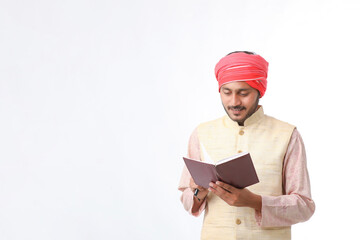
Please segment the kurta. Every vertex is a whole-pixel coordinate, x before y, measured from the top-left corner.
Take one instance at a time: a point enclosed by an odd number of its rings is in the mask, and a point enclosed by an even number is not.
[[[203,160],[200,144],[204,146],[207,152],[215,162],[221,159],[235,154],[240,151],[247,151],[251,154],[260,180],[259,184],[249,187],[251,191],[262,196],[263,205],[261,212],[255,212],[252,208],[238,207],[231,207],[215,195],[209,193],[198,213],[191,213],[193,201],[193,195],[189,187],[190,176],[185,167],[179,188],[183,193],[181,199],[186,210],[197,217],[205,209],[205,215],[201,239],[290,239],[290,225],[307,220],[314,213],[315,205],[311,198],[309,178],[307,173],[305,152],[301,138],[297,130],[291,125],[264,115],[262,107],[244,122],[244,126],[240,126],[226,116],[222,118],[199,125],[192,135],[189,145],[189,157]]]

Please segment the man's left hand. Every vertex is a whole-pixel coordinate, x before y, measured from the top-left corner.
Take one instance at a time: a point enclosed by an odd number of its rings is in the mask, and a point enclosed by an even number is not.
[[[255,209],[256,210],[261,211],[262,201],[262,200],[261,196],[253,193],[249,190],[247,188],[241,189],[236,188],[230,185],[220,181],[215,182],[217,183],[210,183],[210,186],[209,191],[213,192],[213,193],[221,198],[227,203],[231,206],[242,207],[250,207]]]

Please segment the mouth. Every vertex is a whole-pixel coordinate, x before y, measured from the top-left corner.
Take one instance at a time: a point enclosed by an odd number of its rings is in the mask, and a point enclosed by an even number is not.
[[[240,112],[246,110],[246,108],[244,107],[229,107],[228,109],[235,115],[238,115],[242,113]]]

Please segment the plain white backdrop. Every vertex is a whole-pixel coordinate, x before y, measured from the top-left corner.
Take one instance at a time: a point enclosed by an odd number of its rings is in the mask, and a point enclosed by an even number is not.
[[[261,102],[267,114],[296,125],[305,140],[313,196],[317,207],[315,214],[308,222],[293,226],[293,239],[354,239],[358,236],[359,192],[359,122],[358,103],[360,38],[358,29],[360,4],[355,0],[318,0],[294,1],[289,0],[185,1],[146,0],[124,1],[75,0],[49,1],[0,0],[0,240],[90,239],[199,239],[202,217],[194,218],[185,212],[179,200],[180,194],[177,188],[183,164],[181,157],[186,154],[188,138],[197,124],[223,115],[213,70],[216,63],[221,57],[234,50],[250,50],[261,54],[269,63],[268,91]]]

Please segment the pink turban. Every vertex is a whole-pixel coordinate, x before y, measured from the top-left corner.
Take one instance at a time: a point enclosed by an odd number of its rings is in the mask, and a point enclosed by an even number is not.
[[[268,62],[263,58],[259,55],[251,55],[246,53],[240,52],[236,52],[238,53],[233,53],[224,57],[216,64],[215,68],[215,72],[216,78],[219,84],[219,92],[222,85],[231,82],[240,81],[244,81],[248,84],[253,88],[257,89],[260,93],[260,97],[264,96],[267,86],[267,82]]]

